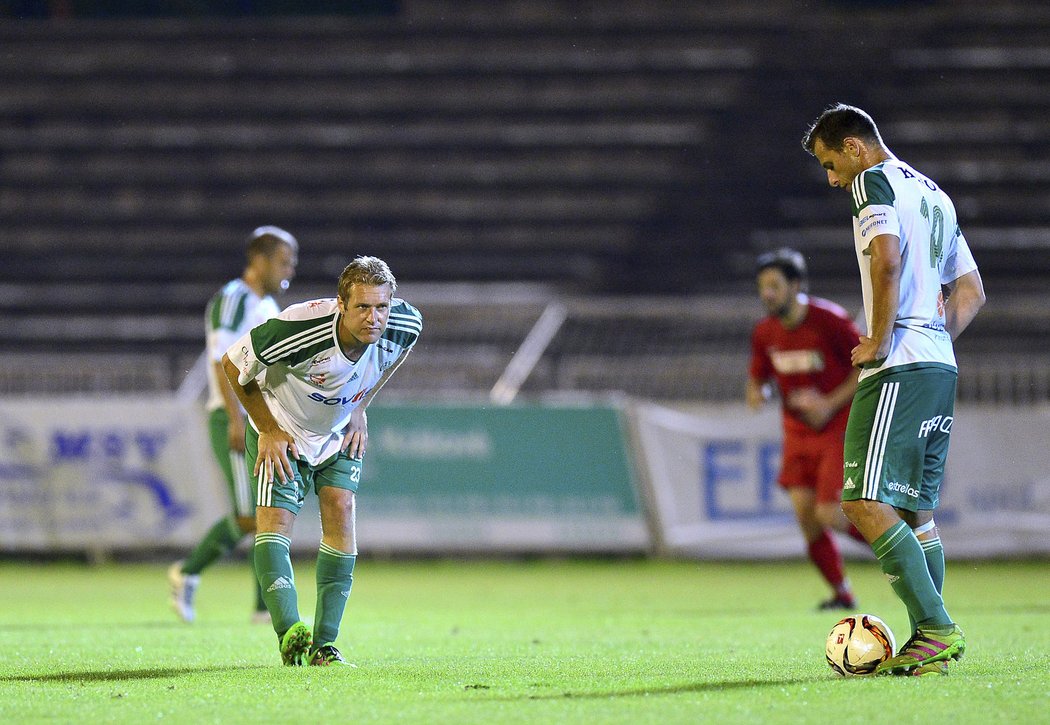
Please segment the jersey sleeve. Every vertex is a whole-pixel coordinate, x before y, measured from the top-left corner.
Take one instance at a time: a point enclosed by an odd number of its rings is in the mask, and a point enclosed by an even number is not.
[[[388,323],[383,338],[397,345],[406,351],[411,349],[415,344],[422,330],[422,316],[419,310],[403,300],[395,298],[392,302]]]
[[[238,381],[242,387],[257,377],[267,366],[258,357],[255,352],[251,330],[239,338],[227,349],[226,354],[239,371]]]
[[[869,241],[882,234],[889,234],[901,237],[900,223],[895,206],[895,194],[884,172],[876,168],[865,171],[858,175],[851,186],[853,215],[857,218],[858,232],[861,238]]]
[[[941,284],[948,284],[978,268],[974,258],[962,233],[957,226],[954,240],[945,261],[944,267],[941,274]]]
[[[243,332],[242,328],[247,310],[247,293],[232,293],[224,289],[214,296],[207,307],[206,316],[206,344],[209,356],[215,361],[221,360],[222,356]]]
[[[278,317],[269,319],[253,328],[235,341],[227,350],[227,355],[240,371],[238,380],[242,386],[254,379],[265,369],[292,353],[298,353],[304,345],[317,340],[322,340],[330,334],[328,330],[330,318],[321,319],[319,327],[314,320],[305,322],[285,320]]]
[[[757,325],[752,332],[751,339],[751,354],[749,366],[749,378],[759,381],[765,381],[770,379],[773,375],[773,371],[770,359],[766,351],[765,346],[764,337],[761,333],[761,328]]]

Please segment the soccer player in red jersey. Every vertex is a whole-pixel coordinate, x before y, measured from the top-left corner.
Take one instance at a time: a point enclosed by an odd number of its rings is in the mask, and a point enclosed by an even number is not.
[[[751,335],[751,356],[746,393],[748,406],[757,410],[771,396],[770,382],[775,380],[782,401],[784,441],[779,482],[790,497],[801,532],[806,540],[808,556],[834,591],[832,597],[820,604],[821,609],[854,608],[856,604],[837,544],[831,534],[833,529],[865,541],[840,510],[843,482],[843,442],[851,402],[856,389],[859,371],[851,363],[851,352],[860,338],[860,332],[840,305],[806,294],[807,272],[804,258],[798,251],[785,248],[761,255],[757,262],[757,289],[769,315],[757,323]]]

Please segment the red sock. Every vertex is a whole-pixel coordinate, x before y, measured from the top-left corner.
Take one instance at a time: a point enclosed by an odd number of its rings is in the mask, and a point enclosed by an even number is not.
[[[824,530],[819,537],[807,545],[809,557],[827,581],[837,593],[842,591],[845,578],[842,558],[836,544],[828,531]]]
[[[856,526],[850,523],[846,533],[849,537],[859,542],[864,544],[868,544],[867,540],[864,537],[861,533],[856,527]]]

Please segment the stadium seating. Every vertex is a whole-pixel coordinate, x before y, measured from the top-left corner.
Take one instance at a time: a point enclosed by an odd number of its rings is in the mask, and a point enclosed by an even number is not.
[[[750,266],[756,251],[792,244],[809,256],[815,290],[857,308],[857,284],[844,197],[823,187],[822,173],[798,145],[804,125],[828,102],[841,99],[870,107],[895,152],[938,180],[955,197],[994,300],[962,347],[973,354],[1040,352],[1050,317],[1027,300],[1050,282],[1050,121],[1046,121],[1050,75],[1050,9],[1022,2],[819,2],[805,15],[783,0],[699,3],[470,1],[402,3],[397,17],[7,22],[0,24],[0,314],[6,319],[0,392],[34,389],[12,355],[27,355],[44,367],[56,345],[71,355],[124,355],[123,369],[161,372],[94,378],[84,389],[174,388],[201,348],[201,313],[211,291],[241,268],[244,235],[261,222],[285,225],[303,244],[296,298],[328,293],[341,266],[356,253],[379,253],[427,303],[426,355],[412,361],[419,390],[485,391],[550,298],[572,300],[571,315],[525,390],[621,390],[656,397],[736,398],[748,324],[757,316]],[[638,334],[659,336],[659,350],[646,352],[619,339],[636,314],[624,296],[679,295],[650,305]],[[483,285],[469,301],[443,291],[474,282]],[[505,294],[508,282],[531,284],[525,297]]]

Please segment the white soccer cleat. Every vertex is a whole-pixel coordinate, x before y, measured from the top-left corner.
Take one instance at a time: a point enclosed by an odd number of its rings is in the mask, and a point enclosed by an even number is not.
[[[192,623],[195,618],[194,600],[197,587],[200,579],[199,575],[184,574],[181,570],[182,561],[171,564],[168,570],[168,579],[171,589],[171,607],[183,622]]]
[[[272,623],[272,620],[270,612],[265,610],[254,611],[251,617],[251,623],[259,625],[268,625]]]

